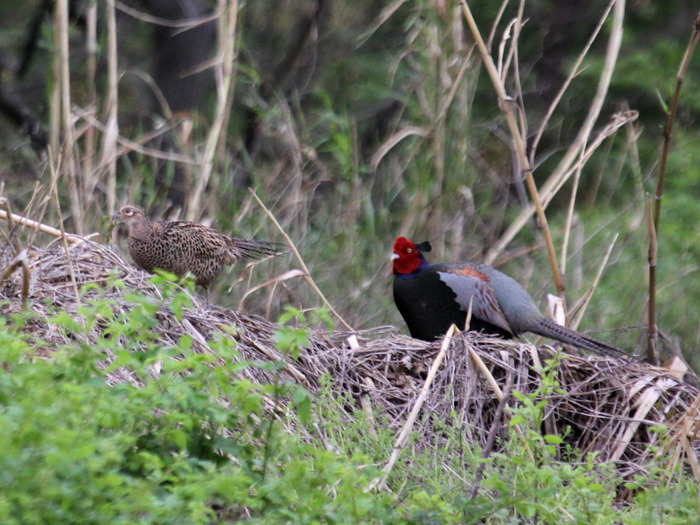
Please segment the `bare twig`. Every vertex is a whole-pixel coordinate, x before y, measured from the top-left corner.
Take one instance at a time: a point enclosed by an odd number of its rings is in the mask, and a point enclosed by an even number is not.
[[[58,177],[58,171],[50,156],[49,167],[51,171],[51,187],[50,192],[53,197],[60,228],[60,236],[67,262],[68,268],[77,306],[81,306],[81,300],[75,275],[75,271],[64,227],[64,223],[58,193],[57,183]],[[60,167],[60,158],[56,164]]]
[[[541,193],[546,207],[549,204],[564,185],[576,171],[581,169],[590,159],[607,138],[616,133],[620,129],[637,120],[639,113],[634,110],[618,112],[611,116],[610,120],[605,127],[602,128],[591,142],[584,145],[584,149],[581,155],[575,163],[570,166],[569,170],[563,173],[555,180],[550,178],[542,188]]]
[[[609,124],[599,132],[595,139],[588,145],[579,159],[568,171],[559,175],[556,180],[551,177],[540,190],[546,207],[570,177],[588,161],[605,139],[615,133],[621,128],[636,120],[639,112],[633,111],[614,114]],[[509,242],[514,238],[517,233],[527,222],[535,210],[534,205],[529,205],[520,214],[510,225],[506,231],[491,248],[484,258],[485,264],[492,264]]]
[[[627,425],[621,429],[618,436],[616,436],[616,444],[610,456],[611,461],[617,461],[625,452],[628,448],[632,439],[639,427],[649,421],[649,413],[662,395],[677,384],[675,380],[668,377],[661,377],[645,385],[640,392],[636,400],[635,405],[637,409],[631,417]],[[650,444],[654,444],[654,437]]]
[[[469,354],[472,360],[484,377],[491,388],[495,396],[499,401],[503,399],[504,395],[500,387],[488,368],[483,361],[470,345]]]
[[[373,155],[371,159],[370,164],[374,170],[376,170],[381,161],[387,153],[388,153],[398,144],[406,138],[416,135],[418,136],[425,137],[429,134],[429,130],[422,127],[414,126],[409,126],[401,129],[385,140]]]
[[[212,174],[218,145],[224,131],[223,124],[226,119],[226,110],[229,106],[228,100],[232,95],[235,80],[234,71],[236,56],[236,37],[238,6],[238,0],[217,0],[217,11],[221,14],[218,20],[218,39],[219,55],[215,71],[217,95],[217,101],[213,120],[204,149],[201,169],[193,191],[188,201],[186,216],[188,220],[195,220],[197,215],[201,213],[203,195]]]
[[[680,91],[694,51],[700,37],[700,11],[695,20],[692,34],[676,76],[676,82],[663,132],[663,143],[661,159],[659,164],[659,168],[654,205],[654,227],[658,235],[660,216],[661,200],[662,198],[668,157],[675,119],[677,112],[680,96]]]
[[[374,438],[378,438],[377,429],[377,423],[372,406],[372,401],[368,393],[366,393],[361,395],[360,401],[363,412],[365,415],[369,424],[369,433]],[[376,387],[373,381],[370,377],[365,377],[363,380],[369,390],[376,390]],[[353,335],[350,339],[356,341],[356,339]],[[351,343],[351,349],[353,346]]]
[[[607,249],[599,266],[598,271],[592,283],[583,296],[580,305],[576,305],[576,308],[572,308],[571,313],[577,313],[571,324],[572,328],[576,329],[582,318],[593,294],[597,287],[607,266],[608,261],[612,253],[613,248],[618,238],[618,234],[615,234]]]
[[[658,365],[659,361],[657,346],[657,340],[658,334],[656,320],[656,276],[657,254],[657,231],[653,221],[651,199],[649,196],[646,201],[646,206],[647,226],[649,238],[648,256],[649,276],[648,291],[649,295],[648,300],[648,317],[647,340],[647,361],[651,364]]]
[[[520,128],[514,109],[515,103],[506,93],[504,84],[482,37],[470,10],[465,0],[460,1],[462,12],[478,46],[484,64],[497,93],[500,107],[506,117],[515,152],[537,214],[538,224],[543,236],[553,277],[558,294],[563,298],[564,290],[564,285],[558,265],[551,235],[538,190],[533,177],[531,164],[526,154],[524,135],[526,130]]]
[[[579,75],[581,66],[591,47],[595,41],[609,16],[614,0],[612,0],[601,17],[597,25],[583,49],[579,54],[567,77],[558,92],[549,106],[537,132],[531,143],[530,148],[531,162],[535,163],[535,156],[539,143],[556,108],[571,84],[574,78]]]
[[[85,17],[86,31],[85,29],[86,75],[87,97],[88,111],[95,111],[97,107],[97,90],[96,85],[98,44],[97,37],[97,3],[91,2],[86,6]],[[96,194],[95,189],[98,183],[94,167],[96,156],[96,131],[94,126],[87,125],[85,131],[84,147],[82,164],[84,176],[88,179],[86,195],[89,200],[95,199]],[[109,209],[107,213],[112,214],[113,210]]]
[[[680,92],[690,61],[700,37],[700,11],[695,20],[693,30],[687,47],[676,76],[676,82],[663,132],[663,143],[654,199],[653,220],[650,216],[648,228],[650,237],[649,252],[649,295],[648,318],[648,339],[647,358],[652,365],[658,363],[656,312],[656,279],[657,257],[657,241],[659,232],[661,205],[666,175],[666,170],[675,119],[677,113],[680,96]],[[651,210],[647,209],[647,214],[651,216]]]
[[[320,297],[322,301],[342,324],[350,331],[354,330],[338,313],[333,307],[318,287],[312,277],[304,261],[293,242],[270,211],[259,198],[253,189],[248,189],[255,199],[271,220],[278,230],[282,235],[297,261],[301,267],[304,273],[304,277],[314,291]]]
[[[14,217],[9,200],[4,197],[0,197],[0,206],[5,208],[4,212],[8,223],[8,242],[14,249],[15,257],[5,269],[0,277],[0,287],[3,282],[18,266],[22,267],[23,276],[21,297],[23,310],[27,310],[30,279],[30,273],[27,261],[27,249],[20,249],[19,241],[15,230]]]
[[[67,173],[71,212],[73,216],[73,224],[79,234],[84,234],[85,229],[83,199],[82,200],[81,182],[78,178],[75,155],[75,133],[72,114],[70,79],[69,16],[69,6],[67,0],[57,0],[55,10],[56,30],[55,39],[58,52],[55,56],[57,63],[56,71],[58,75],[55,80],[60,90],[60,116],[62,123],[61,127],[63,132],[61,149],[51,149],[54,153],[59,151],[63,152],[61,156],[64,160],[63,166]]]
[[[591,132],[597,121],[604,103],[613,74],[622,42],[625,0],[613,0],[612,23],[610,29],[610,35],[603,65],[596,91],[585,120],[578,134],[557,167],[548,180],[543,186],[543,190],[562,173],[569,171],[571,166],[579,156],[579,152],[589,140]]]
[[[238,309],[242,311],[244,302],[250,295],[259,290],[274,284],[290,279],[298,277],[302,277],[306,275],[306,273],[297,269],[293,269],[259,284],[248,289],[238,303]],[[247,267],[259,263],[260,261],[255,261],[245,266]]]
[[[489,33],[488,39],[486,44],[489,51],[490,52],[495,38],[498,27],[504,15],[506,8],[509,4],[508,0],[503,0],[500,7],[498,12],[495,17],[493,21],[491,29]]]
[[[385,487],[386,480],[392,469],[400,453],[406,445],[410,434],[430,390],[430,387],[443,361],[455,330],[455,326],[453,323],[448,330],[442,342],[440,350],[431,367],[421,390],[405,423],[395,441],[393,449],[389,459],[383,469],[383,473],[377,478],[370,483],[369,488],[372,489],[376,487],[381,488]]]
[[[482,455],[483,460],[488,458],[491,453],[497,437],[504,424],[503,416],[506,405],[510,395],[514,378],[514,373],[510,372],[507,375],[506,385],[504,386],[505,394],[501,397],[493,418],[493,422],[486,443],[483,448]],[[478,495],[479,487],[486,466],[486,462],[482,461],[478,466],[475,473],[471,498],[473,499]]]
[[[114,139],[121,147],[108,150],[109,155],[103,154],[102,162],[107,163],[112,162],[125,153],[133,151],[142,155],[159,159],[182,163],[188,165],[194,165],[198,164],[198,160],[188,155],[170,151],[162,151],[154,148],[150,148],[142,145],[149,142],[155,138],[163,135],[176,128],[176,125],[167,125],[158,128],[142,135],[136,140],[131,140],[117,134]],[[85,119],[87,123],[106,134],[109,133],[109,128],[88,112],[77,113],[80,118]]]
[[[106,115],[105,130],[103,141],[102,162],[107,166],[107,211],[110,216],[116,211],[116,164],[117,158],[114,154],[117,148],[117,143],[119,135],[118,118],[118,84],[119,78],[117,64],[117,38],[116,15],[113,3],[107,2],[107,30],[108,90],[105,111]]]
[[[0,210],[0,219],[9,221],[10,220],[16,221],[17,224],[28,227],[41,232],[57,237],[62,237],[62,231],[55,228],[20,215],[14,214],[9,215],[5,210]],[[65,237],[68,243],[75,243],[82,242],[85,238],[72,234],[66,234]]]
[[[575,171],[574,179],[570,196],[563,236],[561,249],[560,264],[563,274],[567,275],[567,259],[569,242],[574,222],[576,201],[578,192],[581,170],[582,167]]]
[[[670,481],[674,470],[677,465],[679,457],[683,454],[687,457],[696,482],[700,482],[700,463],[697,452],[693,447],[693,441],[698,438],[697,425],[700,420],[700,394],[695,399],[695,400],[684,415],[670,427],[669,432],[670,436],[667,442],[661,447],[657,451],[655,455],[657,459],[664,457],[673,457],[674,461],[669,463],[666,472]]]
[[[392,2],[385,6],[375,19],[368,29],[357,37],[358,42],[357,46],[358,48],[364,44],[379,28],[397,12],[402,5],[408,2],[408,0],[393,0]]]
[[[601,74],[595,96],[583,126],[557,167],[540,189],[545,205],[564,183],[573,174],[572,165],[577,158],[581,158],[579,154],[580,150],[588,141],[591,130],[598,118],[612,75],[619,51],[622,37],[622,24],[624,16],[624,0],[615,0],[612,19],[613,21],[603,70]],[[492,263],[522,228],[537,209],[533,204],[522,211],[498,240],[494,243],[484,259],[487,264]],[[588,151],[593,151],[589,146]]]
[[[14,234],[15,226],[13,218],[14,216],[12,212],[11,205],[8,199],[4,197],[0,197],[0,206],[5,207],[5,216],[2,218],[6,218],[8,223],[8,230],[9,234],[8,241],[12,245],[15,250],[15,254],[20,252],[20,247],[19,242],[17,238]]]

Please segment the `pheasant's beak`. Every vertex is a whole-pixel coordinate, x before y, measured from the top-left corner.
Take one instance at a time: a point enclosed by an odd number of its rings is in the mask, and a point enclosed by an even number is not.
[[[398,254],[394,253],[391,256],[390,260],[393,260],[391,261],[398,259],[400,256]]]

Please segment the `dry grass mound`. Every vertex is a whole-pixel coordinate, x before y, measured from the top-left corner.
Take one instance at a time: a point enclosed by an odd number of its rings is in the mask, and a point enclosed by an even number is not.
[[[297,360],[279,353],[274,342],[275,324],[261,318],[218,307],[207,307],[202,298],[193,297],[193,305],[179,321],[164,302],[157,314],[157,333],[162,342],[175,344],[186,333],[194,339],[193,351],[214,353],[208,342],[217,335],[235,338],[242,359],[253,361],[285,361],[281,380],[296,382],[313,391],[318,387],[321,376],[329,373],[334,390],[351,400],[347,415],[348,419],[357,408],[374,418],[384,417],[398,431],[412,429],[419,434],[419,447],[433,447],[440,442],[440,426],[460,427],[466,439],[487,449],[497,446],[499,436],[504,435],[509,412],[503,407],[516,403],[511,392],[531,393],[540,387],[542,364],[557,355],[553,349],[467,334],[456,336],[443,343],[429,344],[392,333],[340,333],[314,332]],[[656,445],[675,462],[683,461],[700,480],[697,452],[700,448],[700,399],[698,389],[658,367],[606,357],[582,357],[560,353],[555,370],[561,390],[549,395],[542,432],[563,435],[567,444],[588,452],[597,452],[599,461],[616,461],[621,474],[627,476],[645,469],[654,458],[649,445]],[[17,254],[17,248],[0,247],[0,268],[4,278],[0,286],[0,316],[6,317],[21,310],[23,294],[33,319],[23,329],[45,343],[36,354],[48,358],[54,345],[66,344],[65,336],[47,321],[56,307],[76,317],[79,304],[94,299],[110,299],[117,314],[132,307],[125,295],[137,291],[161,299],[161,291],[149,282],[150,275],[134,267],[109,248],[88,240],[72,238],[72,244],[53,243],[44,248],[33,248]],[[240,372],[259,384],[276,380],[265,370],[251,366]],[[139,380],[125,367],[109,373],[110,383]],[[667,429],[666,434],[650,430],[657,424]],[[87,338],[100,338],[98,327]],[[125,283],[123,287],[113,285],[115,278]],[[115,358],[107,354],[106,363]]]

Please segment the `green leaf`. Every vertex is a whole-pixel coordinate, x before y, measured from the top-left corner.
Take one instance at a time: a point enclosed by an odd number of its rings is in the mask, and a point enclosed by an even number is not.
[[[564,442],[562,438],[560,436],[556,435],[551,435],[549,434],[544,436],[544,441],[549,444],[559,445],[563,443]]]

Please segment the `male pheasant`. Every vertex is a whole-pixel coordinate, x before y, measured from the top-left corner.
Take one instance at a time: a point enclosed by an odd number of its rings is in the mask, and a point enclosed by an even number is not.
[[[571,329],[560,325],[542,316],[532,298],[524,288],[509,276],[489,266],[471,262],[429,264],[422,253],[432,249],[428,241],[416,244],[403,237],[398,237],[394,243],[392,260],[394,277],[393,292],[395,303],[414,338],[431,341],[445,334],[453,323],[460,329],[465,328],[467,311],[471,308],[470,330],[480,331],[509,339],[518,336],[524,332],[530,332],[588,350],[608,355],[625,354],[621,350]]]

